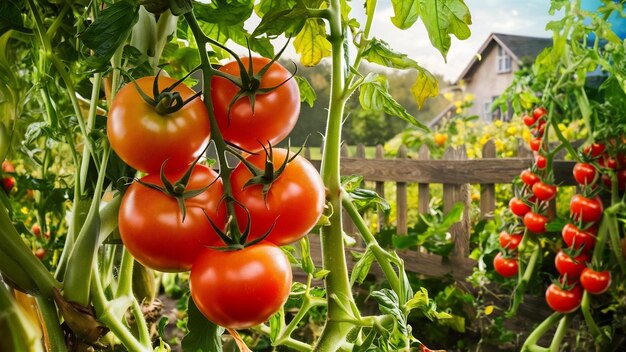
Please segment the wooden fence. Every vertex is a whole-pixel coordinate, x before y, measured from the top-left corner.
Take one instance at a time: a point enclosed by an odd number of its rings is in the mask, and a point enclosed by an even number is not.
[[[396,221],[397,233],[402,236],[408,234],[408,209],[417,207],[420,214],[428,211],[430,199],[430,184],[443,184],[443,210],[447,213],[455,203],[462,202],[465,206],[463,220],[453,225],[450,230],[454,246],[450,256],[446,259],[434,254],[411,250],[406,250],[399,253],[404,261],[406,270],[435,277],[451,274],[456,280],[464,280],[471,272],[476,263],[468,257],[470,250],[469,241],[471,230],[469,213],[471,200],[470,191],[470,184],[480,185],[480,218],[487,218],[492,216],[496,206],[495,184],[508,184],[525,169],[530,167],[533,160],[531,152],[521,142],[516,158],[497,158],[495,144],[491,140],[484,145],[481,159],[468,159],[464,148],[446,150],[443,158],[438,160],[430,160],[428,149],[424,146],[419,152],[417,158],[407,158],[407,149],[403,146],[398,150],[397,157],[393,159],[385,158],[382,146],[376,146],[376,157],[371,159],[365,158],[365,148],[361,145],[357,146],[355,155],[348,155],[348,147],[342,148],[341,175],[362,175],[365,181],[374,181],[375,190],[384,197],[384,182],[393,182],[396,186],[395,204],[397,211]],[[562,185],[575,185],[572,173],[574,161],[557,160],[553,162],[555,182]],[[322,263],[318,236],[311,236],[311,246],[313,258],[316,263]],[[417,184],[418,204],[408,204],[408,187],[410,183]],[[346,234],[356,234],[356,229],[349,218],[345,217],[344,223]],[[348,251],[363,250],[358,246],[345,249]],[[320,160],[310,160],[319,169]],[[349,266],[354,264],[349,254]],[[305,151],[305,157],[311,155]],[[375,266],[372,271],[377,274]]]

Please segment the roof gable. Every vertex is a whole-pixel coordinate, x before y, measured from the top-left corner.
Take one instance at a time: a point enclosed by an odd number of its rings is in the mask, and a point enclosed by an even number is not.
[[[480,65],[480,61],[478,57],[483,55],[492,45],[496,44],[501,47],[520,65],[524,59],[529,58],[533,60],[547,47],[551,46],[553,42],[552,38],[544,38],[504,34],[498,33],[491,33],[478,50],[466,68],[462,72],[456,82],[463,80]]]

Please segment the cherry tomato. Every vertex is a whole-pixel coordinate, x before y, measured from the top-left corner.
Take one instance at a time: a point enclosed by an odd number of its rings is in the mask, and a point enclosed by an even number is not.
[[[567,275],[568,280],[575,279],[579,277],[582,271],[586,266],[586,262],[590,259],[585,252],[581,253],[573,258],[566,253],[561,250],[557,254],[555,258],[555,265],[557,270],[562,276]]]
[[[277,144],[287,136],[296,124],[300,109],[300,93],[295,79],[291,78],[292,74],[277,62],[274,62],[260,80],[260,88],[279,87],[269,92],[256,95],[253,112],[248,96],[238,99],[231,107],[231,102],[239,92],[239,88],[227,79],[217,76],[213,77],[211,94],[215,114],[219,127],[224,139],[250,152],[262,151],[262,145]],[[235,60],[219,68],[220,71],[239,77],[240,73],[239,66]],[[269,63],[270,59],[259,57],[252,57],[253,72],[256,73]],[[241,60],[246,68],[249,64],[250,58],[243,57]]]
[[[35,223],[36,224],[33,224],[31,228],[31,232],[38,238],[42,237],[41,236],[41,230],[39,225]]]
[[[537,213],[531,212],[526,213],[523,219],[524,225],[532,232],[537,234],[541,234],[546,231],[547,217]]]
[[[13,173],[15,172],[15,168],[12,162],[8,160],[4,160],[2,163],[2,172],[5,173]]]
[[[538,152],[540,150],[541,142],[542,144],[542,139],[540,138],[532,138],[529,142],[529,146],[532,151]]]
[[[529,186],[532,186],[536,183],[540,181],[540,178],[534,173],[529,169],[528,169],[521,171],[520,178],[523,183]]]
[[[231,179],[234,198],[240,202],[248,209],[251,219],[250,234],[249,239],[254,239],[260,237],[271,230],[267,240],[278,245],[284,245],[294,242],[307,234],[315,226],[323,211],[325,202],[325,189],[321,177],[313,165],[301,156],[296,156],[286,167],[282,173],[271,185],[264,200],[262,185],[253,185],[245,187],[246,183],[254,176],[243,163],[239,165],[232,172]],[[274,166],[277,170],[284,162],[287,155],[287,149],[273,148],[273,162]],[[247,157],[247,161],[260,168],[264,167],[266,158],[264,153]],[[240,207],[236,207],[237,219],[241,230],[246,227],[247,219],[245,210]],[[290,158],[294,155],[289,153]]]
[[[547,161],[546,157],[541,155],[537,155],[535,158],[535,163],[538,169],[545,169],[547,165]]]
[[[539,181],[532,186],[532,191],[536,198],[542,201],[549,201],[555,198],[557,190],[557,188],[555,185],[547,184],[542,181]]]
[[[569,248],[573,248],[578,249],[583,247],[585,251],[589,251],[595,246],[597,233],[597,227],[593,226],[585,230],[581,230],[575,224],[569,223],[563,227],[562,232],[562,237],[564,241]]]
[[[10,176],[2,179],[2,186],[6,193],[8,193],[12,190],[16,183],[16,181],[14,177]]]
[[[586,146],[583,150],[584,154],[588,156],[591,156],[595,158],[601,156],[604,151],[605,151],[606,147],[604,143],[593,143],[590,145]]]
[[[618,191],[622,191],[626,189],[626,169],[616,170],[617,181],[618,185]],[[612,183],[610,175],[606,174],[603,174],[601,178],[606,187],[610,190],[612,189]]]
[[[504,249],[513,250],[517,249],[524,235],[520,234],[510,234],[506,231],[502,231],[499,235],[499,240],[500,246]]]
[[[542,117],[547,114],[547,111],[545,107],[539,107],[533,110],[533,117],[536,119],[538,119]]]
[[[221,200],[223,196],[223,186],[220,178],[211,185],[218,176],[214,171],[202,165],[195,165],[186,189],[187,191],[198,190],[211,184],[208,189],[193,197],[185,199],[186,216],[183,222],[181,210],[176,199],[160,191],[135,182],[128,189],[123,197],[119,212],[119,228],[122,241],[134,258],[145,266],[159,271],[176,272],[189,270],[196,257],[206,246],[214,244],[219,238],[211,226],[203,210],[203,208],[217,227],[223,228],[226,222],[225,207]],[[159,174],[152,174],[142,178],[141,182],[162,186]],[[179,180],[186,171],[166,172],[166,177],[172,182]]]
[[[603,205],[600,197],[588,198],[580,194],[576,194],[571,198],[570,205],[570,213],[571,217],[575,220],[580,220],[584,222],[593,222],[597,221],[601,218],[603,210]]]
[[[172,171],[186,168],[202,151],[208,142],[210,131],[208,113],[204,104],[200,98],[196,98],[177,111],[169,114],[160,114],[154,107],[143,100],[134,83],[129,83],[118,92],[112,103],[107,122],[107,134],[112,148],[127,164],[136,169],[149,173],[158,173],[164,161],[167,160],[167,168]],[[155,77],[144,77],[136,80],[137,85],[147,94],[152,94]],[[185,101],[194,95],[194,91],[182,83],[172,90],[179,93]],[[164,89],[174,83],[175,79],[163,76],[158,76],[159,89]]]
[[[447,135],[440,133],[436,133],[434,137],[434,140],[437,145],[442,146],[446,143],[447,139]]]
[[[611,282],[611,275],[610,271],[606,270],[602,271],[596,271],[588,267],[584,268],[580,276],[580,282],[583,288],[588,292],[596,295],[601,294],[605,292],[609,289]]]
[[[497,273],[502,276],[506,278],[514,276],[518,273],[518,262],[516,258],[509,258],[505,257],[501,252],[496,255],[494,259],[494,268]]]
[[[35,256],[40,260],[44,258],[47,252],[46,249],[42,248],[38,248],[34,253]]]
[[[574,165],[573,171],[573,175],[575,179],[579,184],[584,185],[591,185],[596,181],[597,173],[595,168],[592,164],[579,162]]]
[[[522,217],[531,210],[531,207],[525,203],[525,202],[520,199],[516,197],[513,197],[509,202],[509,207],[512,213],[517,216]]]
[[[530,127],[535,124],[535,122],[538,120],[532,115],[525,115],[521,118],[523,119],[523,123],[527,126]]]
[[[546,292],[546,300],[551,309],[560,313],[569,313],[575,311],[580,306],[582,299],[582,288],[578,285],[573,286],[569,291],[560,287],[553,283],[548,288]]]
[[[602,155],[604,156],[600,157],[597,161],[600,167],[609,169],[614,170],[616,170],[618,166],[618,163],[616,159],[611,157],[607,155]]]
[[[268,319],[280,309],[288,298],[292,282],[292,273],[289,261],[280,248],[268,242],[263,241],[243,249],[226,251],[211,249],[205,249],[198,257],[191,270],[190,279],[190,289],[193,300],[201,312],[211,321],[226,328],[243,329],[261,324]]]

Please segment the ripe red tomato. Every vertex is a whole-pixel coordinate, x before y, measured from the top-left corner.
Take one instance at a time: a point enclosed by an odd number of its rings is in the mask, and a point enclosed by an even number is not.
[[[626,189],[626,169],[616,170],[618,189],[620,191],[622,191]],[[604,183],[609,190],[613,189],[612,188],[612,184],[611,177],[607,174],[603,174],[601,178],[603,183]]]
[[[583,151],[585,155],[594,157],[595,158],[601,156],[604,151],[605,151],[606,147],[604,143],[592,143],[592,144],[585,147],[584,147]]]
[[[533,117],[536,119],[538,119],[542,117],[547,114],[547,111],[545,107],[539,107],[533,110]]]
[[[272,184],[264,199],[262,185],[253,185],[243,188],[253,175],[244,164],[238,165],[233,171],[231,179],[234,198],[240,202],[249,210],[251,222],[249,239],[259,238],[272,229],[266,240],[279,245],[284,245],[294,242],[307,234],[315,226],[323,211],[325,202],[325,189],[321,177],[313,165],[301,156],[296,156]],[[283,164],[287,155],[287,149],[273,148],[273,163],[276,170]],[[266,156],[259,154],[246,157],[247,161],[260,168],[264,168]],[[247,217],[244,209],[237,206],[236,211],[239,227],[243,230],[247,223]],[[289,157],[294,155],[289,152]]]
[[[12,190],[16,183],[16,181],[14,177],[10,176],[2,179],[2,186],[6,193],[8,193]]]
[[[537,213],[530,211],[524,215],[523,222],[526,227],[532,232],[537,234],[541,234],[546,231],[547,217]]]
[[[561,250],[560,250],[555,257],[555,266],[557,270],[562,276],[567,275],[568,280],[573,280],[578,278],[585,267],[586,267],[586,263],[589,259],[586,253],[582,252],[577,256],[573,258]]]
[[[542,144],[542,139],[540,138],[532,138],[529,142],[529,146],[532,151],[538,152],[540,150],[541,142]]]
[[[575,311],[580,306],[582,299],[582,288],[578,285],[573,286],[570,290],[566,290],[553,283],[548,288],[546,292],[546,300],[551,309],[560,313],[569,313]]]
[[[502,276],[506,278],[514,276],[518,273],[518,262],[516,258],[509,258],[505,257],[501,252],[496,255],[493,262],[495,271]]]
[[[538,169],[545,169],[547,165],[547,161],[546,157],[541,155],[537,155],[535,158],[535,163]]]
[[[112,148],[127,164],[136,169],[149,173],[158,173],[164,161],[167,160],[167,169],[172,171],[186,168],[202,151],[208,142],[210,131],[208,113],[204,104],[200,98],[196,98],[176,112],[165,114],[158,113],[155,108],[143,100],[134,84],[129,83],[118,92],[112,103],[107,122],[107,134]],[[147,94],[151,94],[155,77],[144,77],[136,80],[137,85]],[[185,101],[196,93],[182,83],[172,90],[178,92]],[[175,79],[163,76],[158,76],[159,89],[163,89],[174,83]]]
[[[584,196],[580,194],[576,194],[571,198],[570,205],[570,216],[576,221],[580,220],[584,222],[593,222],[597,221],[601,218],[603,210],[603,205],[601,199],[597,196],[591,199]]]
[[[509,202],[509,207],[512,213],[517,216],[522,217],[531,210],[531,207],[525,203],[525,202],[520,199],[516,197],[513,197]]]
[[[573,248],[577,249],[583,247],[585,251],[589,251],[595,246],[597,233],[597,227],[593,226],[585,230],[581,230],[575,224],[569,223],[563,227],[562,232],[562,237],[564,241],[569,248]]]
[[[523,123],[527,126],[530,127],[535,124],[535,122],[538,120],[532,115],[525,115],[521,118],[523,119]]]
[[[38,248],[34,253],[35,256],[40,260],[44,258],[47,252],[46,249],[42,248]]]
[[[292,282],[292,273],[289,261],[280,248],[268,242],[263,241],[240,250],[225,251],[210,249],[205,249],[198,257],[191,270],[190,279],[190,289],[193,300],[201,312],[211,321],[226,328],[243,329],[258,325],[265,321],[278,311],[288,298]]]
[[[524,235],[520,234],[510,234],[506,231],[502,231],[499,235],[499,240],[500,246],[504,249],[513,250],[517,249]]]
[[[539,181],[532,186],[532,191],[536,198],[542,201],[549,201],[555,198],[557,190],[557,188],[555,185],[547,184],[542,181]]]
[[[618,166],[618,163],[616,159],[609,156],[605,154],[597,160],[598,163],[600,167],[609,169],[614,170],[616,170]]]
[[[130,186],[124,195],[119,212],[119,229],[123,243],[136,260],[148,267],[159,271],[176,272],[189,270],[195,258],[206,246],[214,244],[219,238],[211,226],[203,211],[203,208],[217,227],[224,228],[226,220],[226,212],[224,204],[221,200],[223,196],[223,185],[220,178],[205,191],[184,201],[186,208],[186,219],[182,221],[182,213],[176,199],[160,191],[135,182]],[[218,176],[214,171],[202,165],[195,165],[186,189],[187,191],[198,190],[211,184]],[[142,182],[161,186],[163,185],[158,174],[152,174],[141,178]],[[184,171],[166,172],[166,177],[172,182],[179,180],[184,175]]]
[[[606,270],[599,272],[587,267],[588,268],[584,268],[580,276],[580,281],[583,288],[588,292],[596,295],[601,294],[605,292],[609,289],[611,282],[611,275],[610,271]]]
[[[540,178],[534,173],[529,169],[528,169],[521,171],[520,178],[523,183],[529,186],[532,186],[536,183],[540,181]]]
[[[573,175],[575,179],[579,184],[584,185],[591,185],[595,182],[597,175],[596,169],[592,164],[588,163],[583,163],[579,162],[574,165],[573,171]]]
[[[233,98],[238,94],[240,88],[226,79],[218,76],[213,76],[211,94],[216,118],[221,132],[225,140],[251,152],[262,151],[262,144],[267,147],[268,143],[275,145],[284,139],[290,132],[296,124],[300,110],[300,93],[295,79],[291,79],[292,74],[277,62],[274,62],[260,80],[260,88],[268,88],[280,86],[271,92],[256,95],[253,112],[249,99],[245,96],[237,100],[230,108],[230,117],[228,113]],[[221,67],[220,71],[239,77],[240,73],[239,66],[235,60]],[[252,62],[254,74],[262,69],[271,59],[261,57],[253,57]],[[250,58],[240,58],[246,68],[249,64]]]

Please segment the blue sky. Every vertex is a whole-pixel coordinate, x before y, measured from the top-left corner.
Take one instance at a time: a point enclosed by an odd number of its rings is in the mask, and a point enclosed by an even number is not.
[[[471,12],[473,23],[470,27],[472,34],[469,39],[462,41],[452,38],[452,46],[448,54],[446,63],[440,53],[432,47],[422,23],[419,21],[410,29],[403,31],[396,28],[391,24],[390,17],[394,15],[389,0],[380,0],[377,14],[373,24],[372,35],[386,41],[395,49],[406,54],[434,73],[442,74],[446,80],[455,80],[472,58],[490,33],[494,32],[541,37],[551,37],[552,33],[545,31],[545,26],[549,21],[558,19],[558,14],[553,17],[549,16],[548,12],[550,1],[546,0],[469,0],[465,1]],[[353,0],[353,14],[360,10]]]

